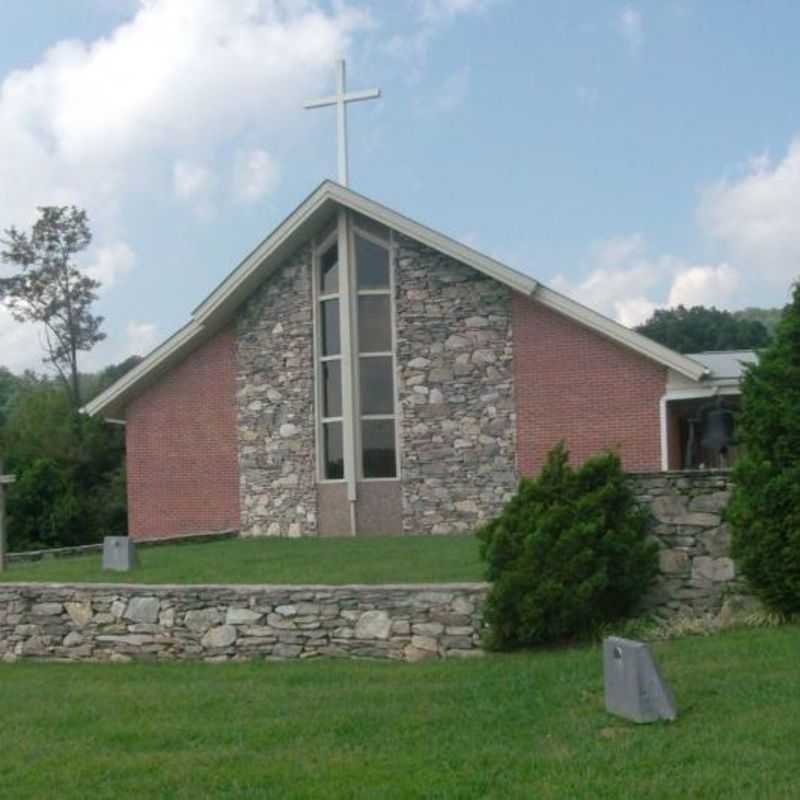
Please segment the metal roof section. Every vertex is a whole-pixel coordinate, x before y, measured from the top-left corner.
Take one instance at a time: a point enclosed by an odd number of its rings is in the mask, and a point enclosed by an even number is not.
[[[759,362],[757,351],[747,350],[739,350],[737,351],[709,351],[691,354],[691,358],[705,365],[710,370],[710,379],[714,381],[726,381],[731,380],[740,381],[743,377],[748,366]]]

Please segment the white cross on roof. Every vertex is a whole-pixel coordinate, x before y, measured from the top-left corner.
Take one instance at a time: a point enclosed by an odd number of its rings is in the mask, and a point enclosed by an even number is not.
[[[337,89],[334,95],[305,103],[305,109],[311,109],[335,105],[337,109],[338,167],[338,182],[344,186],[348,186],[348,156],[347,133],[347,117],[346,104],[378,98],[382,95],[380,89],[372,89],[356,92],[346,93],[346,69],[344,60],[338,60],[337,65]]]

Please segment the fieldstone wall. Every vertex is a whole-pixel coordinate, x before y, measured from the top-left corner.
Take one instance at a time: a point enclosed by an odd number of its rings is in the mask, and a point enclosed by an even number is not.
[[[0,584],[0,658],[5,661],[29,658],[91,661],[166,660],[198,659],[210,661],[327,657],[362,657],[414,661],[429,658],[480,655],[481,607],[487,588],[485,584],[366,586],[172,586]]]
[[[239,408],[239,447],[241,530],[243,536],[290,536],[315,535],[317,531],[317,505],[315,479],[315,462],[313,358],[313,318],[311,248],[309,244],[295,254],[250,297],[240,312],[237,325],[238,347],[237,397]]]
[[[693,472],[645,473],[631,476],[637,496],[652,511],[652,534],[659,542],[660,575],[656,586],[645,604],[645,608],[667,615],[694,615],[720,612],[725,604],[746,604],[750,602],[744,581],[737,576],[735,564],[730,556],[730,527],[721,517],[730,497],[731,485],[729,473],[723,471]]]
[[[479,523],[498,514],[516,488],[516,425],[513,389],[511,292],[507,287],[446,256],[398,234],[396,256],[396,321],[404,533],[413,534],[471,533]]]

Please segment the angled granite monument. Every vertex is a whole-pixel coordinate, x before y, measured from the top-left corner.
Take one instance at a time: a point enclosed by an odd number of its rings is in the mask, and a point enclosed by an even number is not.
[[[604,641],[603,650],[604,674],[606,708],[608,712],[638,723],[650,723],[661,719],[675,720],[677,715],[673,692],[662,676],[647,644],[618,637],[609,637]]]

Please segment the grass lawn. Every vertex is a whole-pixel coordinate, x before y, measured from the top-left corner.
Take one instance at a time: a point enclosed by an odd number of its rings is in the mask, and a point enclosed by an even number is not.
[[[0,748],[0,798],[271,798],[612,798],[797,798],[800,791],[800,697],[797,675],[800,626],[766,630],[735,630],[709,638],[690,638],[657,644],[656,653],[677,694],[679,721],[638,727],[605,714],[598,647],[488,657],[478,660],[407,664],[317,661],[296,663],[72,665],[24,663],[0,666],[2,690],[2,744]]]
[[[130,573],[102,572],[100,554],[70,559],[50,559],[35,563],[12,564],[0,577],[1,582],[64,582],[191,583],[229,583],[244,584],[277,583],[370,584],[480,581],[484,579],[476,538],[471,536],[435,537],[420,536],[371,538],[234,539],[195,544],[181,544],[139,548],[140,568]]]

